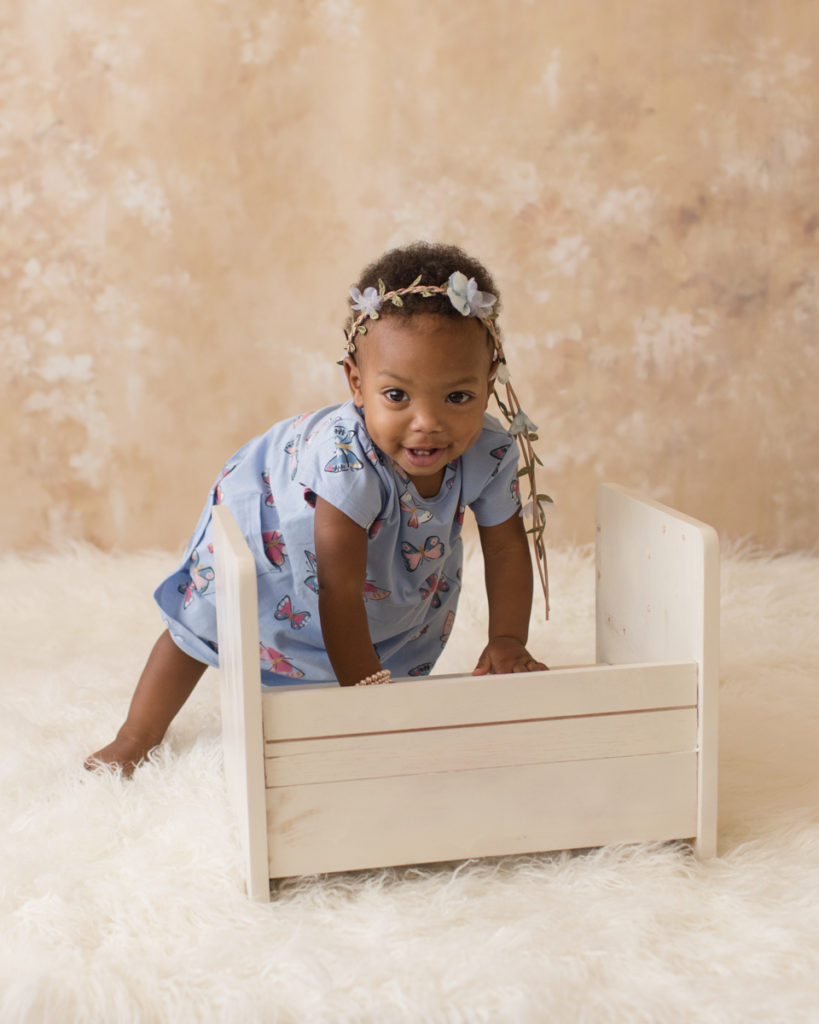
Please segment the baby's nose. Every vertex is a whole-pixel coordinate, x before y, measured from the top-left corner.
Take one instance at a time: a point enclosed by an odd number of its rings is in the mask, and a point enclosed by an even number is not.
[[[427,433],[440,431],[442,427],[440,412],[433,403],[417,402],[414,407],[413,426],[416,430]]]

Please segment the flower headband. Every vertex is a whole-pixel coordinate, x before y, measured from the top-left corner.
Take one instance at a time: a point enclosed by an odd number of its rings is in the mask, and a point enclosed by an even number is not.
[[[518,477],[528,477],[528,502],[521,510],[521,514],[532,519],[532,525],[525,531],[530,534],[545,600],[546,619],[549,615],[548,573],[543,535],[545,527],[544,503],[553,501],[548,495],[536,492],[535,464],[542,465],[531,444],[538,439],[537,427],[522,409],[512,386],[493,307],[497,300],[495,295],[478,290],[475,278],[468,278],[458,270],[441,286],[422,285],[420,275],[407,287],[388,291],[383,281],[378,279],[378,288],[368,287],[362,292],[357,288],[351,288],[352,309],[357,312],[345,334],[347,340],[346,351],[351,356],[356,352],[356,337],[367,333],[366,321],[378,319],[383,305],[388,301],[398,308],[404,305],[402,296],[417,295],[424,297],[446,294],[454,308],[464,316],[480,318],[492,340],[497,367],[494,380],[506,387],[506,403],[502,400],[496,387],[492,390],[498,406],[509,424],[508,431],[516,438],[525,465],[518,472]]]

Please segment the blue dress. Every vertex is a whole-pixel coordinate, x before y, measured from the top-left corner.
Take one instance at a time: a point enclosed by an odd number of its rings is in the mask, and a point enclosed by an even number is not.
[[[405,473],[372,443],[361,412],[351,400],[277,424],[239,450],[223,468],[178,568],[160,584],[154,595],[175,644],[194,658],[214,666],[218,664],[211,514],[212,505],[225,504],[232,510],[256,560],[259,603],[261,683],[268,686],[334,681],[334,673],[323,643],[318,607],[319,566],[315,558],[314,511],[317,495],[338,508],[369,533],[364,597],[371,637],[381,664],[396,677],[428,674],[446,644],[453,622],[461,585],[462,554],[461,531],[467,505],[481,526],[502,524],[520,509],[516,443],[499,422],[487,413],[479,440],[460,458],[447,465],[438,495],[422,499]]]

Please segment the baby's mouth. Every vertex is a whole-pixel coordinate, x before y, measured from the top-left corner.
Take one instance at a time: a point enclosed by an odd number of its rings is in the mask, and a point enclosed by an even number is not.
[[[408,460],[411,464],[421,467],[433,464],[437,462],[443,449],[439,447],[420,447],[414,448],[405,446],[404,450]]]

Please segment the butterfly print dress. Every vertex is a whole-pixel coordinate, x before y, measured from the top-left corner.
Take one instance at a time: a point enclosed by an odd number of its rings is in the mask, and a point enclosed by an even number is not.
[[[452,628],[461,585],[462,548],[460,535],[466,507],[471,508],[479,525],[494,526],[518,512],[520,503],[516,488],[517,446],[496,419],[486,414],[481,438],[460,458],[447,466],[439,493],[430,499],[420,496],[407,476],[373,445],[362,413],[351,401],[276,424],[237,452],[221,471],[179,567],[159,585],[154,596],[173,639],[190,656],[212,665],[218,664],[215,595],[219,582],[214,570],[211,512],[214,503],[230,507],[256,559],[260,620],[259,652],[262,683],[269,686],[335,681],[323,643],[318,606],[318,581],[322,570],[315,557],[314,518],[316,495],[333,504],[368,532],[368,560],[363,593],[371,637],[381,661],[396,677],[428,674],[440,654]]]

